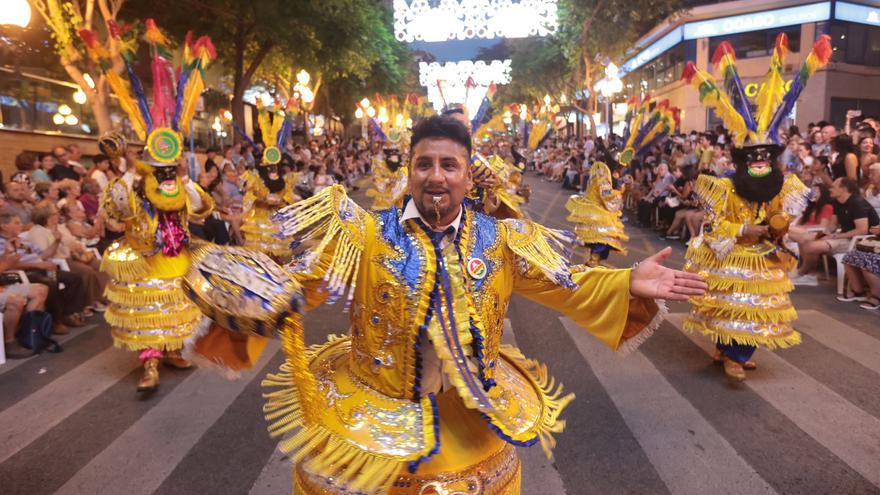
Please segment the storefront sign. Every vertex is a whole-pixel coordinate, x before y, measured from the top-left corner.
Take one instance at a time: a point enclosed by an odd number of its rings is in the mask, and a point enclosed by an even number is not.
[[[874,7],[846,2],[837,2],[835,9],[835,19],[857,23],[880,26],[880,7]]]
[[[620,68],[620,76],[627,74],[640,67],[649,61],[660,55],[682,41],[682,36],[683,28],[679,26],[655,42],[626,62]]]
[[[756,97],[761,86],[761,82],[756,82],[754,83],[750,83],[745,85],[744,89],[746,96],[752,98]],[[785,90],[787,91],[791,88],[792,80],[785,81]]]
[[[830,18],[830,2],[823,2],[814,4],[785,8],[689,23],[684,26],[684,39],[688,40],[770,29],[807,23],[826,21]]]

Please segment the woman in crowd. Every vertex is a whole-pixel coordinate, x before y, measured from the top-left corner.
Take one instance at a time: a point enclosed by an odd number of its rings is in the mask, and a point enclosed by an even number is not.
[[[864,198],[870,203],[872,207],[880,211],[880,162],[875,162],[869,166],[867,174],[868,183],[864,191]]]
[[[52,153],[44,153],[39,156],[39,167],[33,171],[32,178],[34,182],[50,182],[51,178],[49,174],[51,170],[55,167],[56,162]]]
[[[333,176],[328,175],[326,163],[324,164],[318,165],[318,168],[314,175],[313,181],[314,194],[316,194],[330,186],[334,184]]]
[[[842,134],[833,138],[831,144],[832,152],[837,153],[836,157],[832,164],[832,180],[844,177],[859,181],[861,176],[857,150],[854,145],[850,136]]]
[[[65,221],[64,226],[76,240],[82,243],[87,247],[94,247],[98,246],[104,234],[104,224],[103,215],[99,216],[94,224],[89,224],[84,210],[70,203],[61,207],[61,214]]]
[[[37,195],[37,201],[36,206],[39,207],[50,205],[54,207],[60,199],[60,190],[57,182],[40,181],[35,184],[35,191]]]
[[[867,135],[860,138],[858,145],[858,153],[860,172],[863,182],[867,182],[869,173],[869,167],[877,161],[878,157],[877,152],[877,147],[872,136],[867,136]]]
[[[789,228],[788,236],[790,240],[799,243],[814,239],[817,231],[824,231],[834,213],[833,204],[829,188],[823,184],[817,184],[812,187],[812,194],[809,203],[800,217]]]

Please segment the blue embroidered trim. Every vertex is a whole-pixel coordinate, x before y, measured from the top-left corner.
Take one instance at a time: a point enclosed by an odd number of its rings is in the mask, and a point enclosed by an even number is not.
[[[410,237],[400,223],[400,210],[395,207],[377,213],[382,223],[382,236],[389,245],[403,256],[388,257],[386,264],[395,274],[398,278],[404,280],[408,287],[410,292],[414,292],[419,288],[422,263],[424,262],[419,252],[419,247],[414,239]]]
[[[436,398],[433,393],[429,393],[428,396],[432,407],[433,423],[435,438],[435,445],[429,453],[416,460],[409,463],[408,469],[410,473],[415,473],[420,464],[435,455],[440,451],[440,425],[439,410]]]
[[[422,362],[421,351],[421,342],[425,335],[430,321],[433,316],[433,307],[437,294],[437,285],[435,280],[435,285],[429,297],[429,305],[427,309],[424,323],[419,326],[414,346],[415,356],[414,385],[413,383],[413,397],[417,402],[421,397]]]
[[[484,339],[479,329],[471,317],[470,322],[470,330],[473,337],[473,346],[475,358],[477,359],[478,365],[478,376],[483,385],[484,390],[487,392],[498,383],[493,379],[487,379],[485,373],[486,365],[484,353]]]
[[[490,429],[496,433],[501,439],[513,445],[523,447],[529,447],[535,444],[538,440],[538,436],[526,441],[518,441],[513,439],[505,434],[495,425],[494,425],[489,417],[483,413],[481,413],[481,417],[486,421]]]

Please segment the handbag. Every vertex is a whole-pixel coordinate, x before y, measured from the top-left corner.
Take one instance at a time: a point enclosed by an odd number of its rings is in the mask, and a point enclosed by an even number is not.
[[[51,315],[43,311],[31,311],[24,314],[22,318],[18,329],[16,333],[16,338],[19,344],[23,347],[32,350],[34,354],[38,354],[45,350],[51,353],[59,353],[63,350],[59,343],[52,338],[53,328],[53,319]]]

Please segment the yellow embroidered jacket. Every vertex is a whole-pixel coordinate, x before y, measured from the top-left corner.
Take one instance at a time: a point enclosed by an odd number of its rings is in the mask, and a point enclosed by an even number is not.
[[[596,162],[591,166],[588,187],[585,195],[571,195],[565,207],[570,213],[566,220],[575,223],[575,235],[586,244],[604,244],[623,253],[627,253],[622,243],[629,239],[624,230],[624,226],[620,219],[622,203],[621,193],[613,189],[610,169],[603,162]]]
[[[244,234],[246,247],[265,253],[278,259],[286,259],[290,254],[290,249],[287,242],[275,236],[277,229],[271,221],[271,215],[280,208],[294,203],[297,199],[293,193],[297,180],[297,174],[289,174],[285,178],[285,187],[281,193],[274,194],[269,191],[258,173],[251,171],[246,175],[246,188],[243,204],[244,212],[241,229]]]
[[[283,210],[276,217],[283,234],[299,239],[308,249],[288,267],[304,286],[307,307],[329,299],[345,299],[350,306],[351,334],[310,350],[308,371],[302,364],[302,355],[291,355],[279,374],[270,376],[264,384],[280,389],[267,395],[266,412],[272,434],[285,437],[279,446],[297,462],[308,459],[311,471],[333,478],[352,490],[370,491],[391,484],[403,467],[415,471],[420,463],[440,451],[435,394],[421,392],[421,346],[432,345],[440,359],[443,372],[467,407],[483,413],[488,427],[505,440],[520,446],[540,442],[548,453],[554,443],[551,434],[562,431],[565,423],[557,417],[573,396],[563,394],[542,364],[524,358],[517,349],[500,345],[504,317],[511,295],[515,292],[565,314],[614,350],[634,349],[660,323],[660,309],[654,301],[629,297],[629,270],[571,267],[559,252],[562,234],[525,220],[497,220],[466,208],[455,240],[441,249],[417,218],[400,222],[401,209],[366,212],[349,199],[341,186],[335,186]]]

